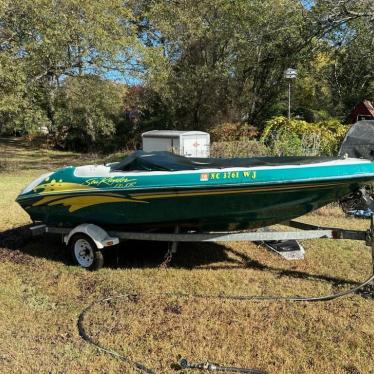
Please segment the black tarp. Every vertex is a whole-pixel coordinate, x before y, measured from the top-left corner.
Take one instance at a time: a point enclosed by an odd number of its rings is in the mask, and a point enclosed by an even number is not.
[[[339,156],[343,156],[347,155],[353,158],[362,158],[372,160],[374,160],[374,120],[364,120],[356,123],[351,127],[346,136],[342,144],[339,152]]]
[[[247,167],[262,166],[300,165],[330,161],[337,159],[330,157],[266,157],[236,158],[225,159],[217,158],[188,158],[168,152],[152,152],[136,151],[121,161],[111,165],[111,171],[167,171],[190,170],[213,168]]]

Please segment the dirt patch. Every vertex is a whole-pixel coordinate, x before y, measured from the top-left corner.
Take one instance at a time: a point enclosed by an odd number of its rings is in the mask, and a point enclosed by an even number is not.
[[[8,230],[4,232],[0,233],[0,262],[10,261],[17,264],[28,264],[32,262],[32,256],[28,255],[24,253],[20,249],[26,245],[31,239],[31,234],[29,229],[30,225],[28,225]]]
[[[18,250],[10,250],[6,248],[0,248],[0,262],[5,262],[9,261],[16,264],[20,264],[24,265],[32,263],[33,259],[32,257],[23,253],[22,251]]]

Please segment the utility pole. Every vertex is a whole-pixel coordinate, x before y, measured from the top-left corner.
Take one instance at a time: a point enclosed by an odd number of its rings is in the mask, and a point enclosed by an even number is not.
[[[289,68],[284,71],[284,75],[285,79],[289,80],[288,85],[288,119],[290,122],[291,116],[291,83],[292,79],[296,79],[297,75],[297,70],[292,68]]]

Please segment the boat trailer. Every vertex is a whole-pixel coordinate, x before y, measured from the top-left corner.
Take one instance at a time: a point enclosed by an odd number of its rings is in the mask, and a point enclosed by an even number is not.
[[[256,231],[226,232],[196,232],[192,231],[182,232],[180,227],[176,225],[175,232],[146,232],[107,230],[93,224],[82,224],[72,229],[41,224],[32,226],[30,229],[33,236],[41,235],[46,233],[62,235],[63,242],[69,247],[77,264],[91,270],[96,270],[103,266],[102,249],[116,245],[121,241],[130,240],[169,242],[168,259],[177,251],[178,244],[182,242],[216,242],[249,241],[260,243],[268,243],[277,253],[277,243],[282,243],[300,240],[321,239],[352,240],[364,241],[368,246],[372,246],[374,255],[374,219],[372,215],[370,228],[366,230],[353,230],[312,225],[293,220],[281,224],[298,230],[291,231],[276,231],[266,228]],[[294,251],[294,247],[289,251]]]

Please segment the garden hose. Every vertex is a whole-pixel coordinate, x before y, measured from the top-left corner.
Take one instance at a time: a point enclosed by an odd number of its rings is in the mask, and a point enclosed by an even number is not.
[[[372,274],[368,279],[356,286],[350,289],[336,293],[320,296],[307,297],[297,296],[260,296],[240,295],[236,296],[232,295],[188,294],[178,293],[152,293],[151,296],[160,296],[186,298],[215,299],[224,300],[249,301],[282,301],[305,302],[320,302],[332,300],[355,293],[372,282],[374,279],[374,246],[372,246]],[[130,358],[113,350],[103,347],[90,336],[86,331],[84,325],[85,316],[95,305],[119,299],[126,299],[130,300],[139,299],[140,294],[134,293],[126,293],[94,301],[81,312],[78,319],[78,330],[81,337],[99,350],[128,363],[141,372],[149,374],[156,374],[153,370],[138,362],[134,361]],[[216,364],[191,364],[185,359],[180,359],[178,366],[181,369],[196,369],[212,371],[217,371],[265,374],[267,373],[261,370],[253,369],[226,367]]]

